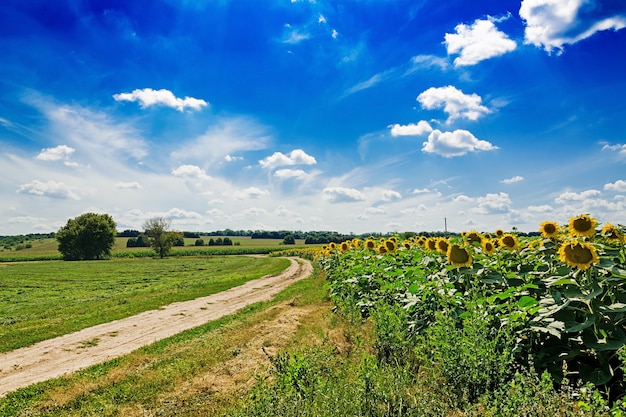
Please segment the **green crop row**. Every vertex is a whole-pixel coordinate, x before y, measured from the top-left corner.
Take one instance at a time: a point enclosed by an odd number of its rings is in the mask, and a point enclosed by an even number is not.
[[[543,238],[521,239],[510,233],[481,234],[473,231],[451,239],[418,237],[402,242],[395,238],[363,241],[354,240],[324,248],[318,260],[326,272],[329,288],[337,309],[373,320],[377,335],[379,355],[387,360],[401,360],[415,342],[431,332],[435,325],[450,320],[453,329],[480,329],[487,340],[498,341],[499,361],[507,364],[509,378],[513,377],[516,369],[533,368],[539,373],[548,372],[557,384],[575,389],[591,383],[615,401],[626,392],[623,372],[626,340],[626,249],[623,226],[607,225],[598,233],[595,220],[584,214],[571,219],[569,225],[562,226],[552,222],[544,222],[540,228]],[[494,365],[489,369],[500,369]]]

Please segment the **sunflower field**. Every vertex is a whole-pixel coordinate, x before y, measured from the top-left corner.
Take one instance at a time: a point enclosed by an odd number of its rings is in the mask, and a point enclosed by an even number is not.
[[[511,381],[519,370],[530,369],[550,376],[555,385],[572,392],[592,385],[612,401],[620,400],[626,392],[624,369],[626,358],[626,260],[625,226],[606,223],[600,228],[596,219],[586,214],[571,218],[566,225],[547,220],[539,226],[540,237],[523,237],[497,229],[493,233],[465,232],[458,236],[438,237],[416,236],[406,240],[399,237],[356,239],[324,246],[316,258],[326,274],[327,284],[336,310],[361,320],[371,320],[375,329],[377,354],[384,361],[415,361],[420,364],[435,360],[449,367],[448,384],[470,400],[493,388],[493,384]],[[422,340],[435,337],[449,341],[451,347],[437,358],[431,357]],[[463,363],[469,359],[476,365],[473,373],[464,372]],[[480,333],[482,342],[472,345],[470,335]],[[448,330],[435,334],[445,321]],[[485,341],[490,345],[489,352],[483,352]]]

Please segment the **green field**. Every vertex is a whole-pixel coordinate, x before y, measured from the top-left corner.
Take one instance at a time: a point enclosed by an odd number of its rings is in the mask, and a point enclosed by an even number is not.
[[[4,352],[94,325],[126,317],[178,301],[188,300],[222,291],[267,274],[279,273],[290,264],[286,258],[241,257],[171,257],[163,259],[146,258],[67,262],[61,261],[45,261],[0,263],[0,352]]]

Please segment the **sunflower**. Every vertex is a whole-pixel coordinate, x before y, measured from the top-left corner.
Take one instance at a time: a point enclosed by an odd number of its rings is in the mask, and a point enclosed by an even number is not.
[[[369,250],[375,250],[376,248],[376,244],[375,240],[371,239],[367,239],[365,243],[365,247]]]
[[[329,249],[331,250],[335,250],[337,245],[336,244],[335,242],[331,242],[329,245]]]
[[[598,263],[600,260],[594,247],[590,244],[586,242],[574,242],[570,243],[564,243],[558,250],[560,260],[572,268],[575,267],[582,270],[586,270],[594,263]]]
[[[428,238],[426,241],[426,248],[432,251],[438,250],[437,249],[437,240],[434,238]]]
[[[397,247],[396,242],[394,239],[389,239],[384,242],[385,249],[386,247],[387,252],[392,252],[396,251]]]
[[[558,235],[559,231],[559,224],[553,221],[545,221],[541,223],[539,230],[544,238],[554,238]]]
[[[485,239],[481,242],[481,246],[484,253],[489,256],[493,254],[494,253],[496,248],[493,241],[490,239]]]
[[[404,240],[403,243],[404,248],[407,249],[411,249],[411,241],[409,240]]]
[[[500,239],[500,245],[506,248],[511,251],[517,249],[518,245],[518,241],[516,237],[512,234],[508,233],[504,233]]]
[[[426,237],[422,236],[420,236],[417,241],[417,244],[421,247],[425,247],[427,239]]]
[[[480,244],[482,240],[482,236],[477,232],[478,231],[472,230],[465,235],[466,240],[470,243],[474,243],[475,242]]]
[[[447,256],[448,262],[452,265],[459,267],[468,266],[472,266],[472,257],[470,251],[466,248],[457,244],[453,244],[448,246]]]
[[[607,240],[612,241],[620,242],[620,243],[624,241],[624,236],[620,229],[610,223],[606,223],[601,230],[601,234],[606,237]]]
[[[595,228],[597,224],[597,220],[593,218],[586,214],[583,214],[569,219],[569,232],[571,236],[589,237],[595,235]]]
[[[449,245],[449,241],[445,238],[442,237],[436,240],[436,248],[438,252],[444,255],[446,255],[448,250]]]
[[[360,246],[361,248],[362,240],[358,238],[355,238],[351,240],[351,245],[355,248],[359,248]]]
[[[383,254],[387,252],[387,250],[384,244],[382,244],[378,246],[378,253],[382,255]]]
[[[348,252],[346,251],[350,250],[350,244],[347,242],[342,242],[340,245],[340,250],[343,252]]]
[[[495,231],[495,235],[499,238],[501,238],[504,234],[505,233],[502,229],[498,229]]]

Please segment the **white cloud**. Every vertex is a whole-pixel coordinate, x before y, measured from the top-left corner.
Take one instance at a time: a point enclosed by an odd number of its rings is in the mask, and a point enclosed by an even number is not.
[[[618,2],[605,2],[582,0],[523,0],[520,7],[519,14],[526,24],[525,33],[525,43],[541,47],[550,52],[555,48],[562,52],[564,44],[573,44],[590,37],[599,31],[610,30],[619,30],[626,27],[626,4]]]
[[[21,194],[29,194],[39,196],[43,196],[61,199],[80,200],[80,196],[76,193],[75,188],[64,183],[52,181],[43,182],[38,180],[34,180],[28,183],[20,185],[17,192]]]
[[[338,187],[328,187],[323,190],[324,195],[324,199],[331,203],[353,202],[366,200],[364,194],[358,190],[352,188]]]
[[[516,49],[517,43],[509,38],[506,34],[498,30],[494,23],[495,19],[490,17],[486,20],[475,20],[471,26],[460,24],[455,27],[456,34],[445,33],[445,42],[448,54],[456,54],[460,55],[454,61],[455,66],[467,66],[474,65],[481,61],[510,52]]]
[[[446,70],[448,67],[448,60],[444,58],[439,57],[432,55],[418,55],[411,58],[410,63],[410,67],[407,71],[405,75],[410,74],[419,70],[428,69],[434,68],[440,70]]]
[[[621,192],[626,192],[626,181],[624,180],[618,180],[613,183],[608,183],[604,185],[604,190],[616,191]]]
[[[115,185],[116,188],[121,189],[140,189],[143,187],[137,182],[117,182]]]
[[[365,214],[382,215],[387,214],[387,211],[382,207],[369,207],[365,209]],[[364,217],[367,218],[367,216]]]
[[[249,187],[235,193],[235,199],[257,199],[270,194],[269,191],[255,187]]]
[[[272,169],[281,166],[304,165],[312,165],[317,163],[315,158],[307,154],[302,149],[294,149],[288,156],[280,152],[276,152],[272,155],[260,161],[259,164],[264,168]]]
[[[165,89],[155,90],[148,88],[143,89],[136,89],[129,93],[122,93],[113,95],[114,100],[119,101],[139,102],[141,108],[145,108],[156,105],[161,105],[173,108],[181,112],[188,108],[194,110],[198,110],[209,105],[205,100],[190,97],[186,97],[183,99],[177,97],[170,91]]]
[[[555,200],[556,203],[563,204],[574,201],[578,201],[585,200],[598,196],[602,193],[598,190],[590,189],[592,190],[587,190],[579,193],[571,192],[565,192],[559,195]]]
[[[417,136],[432,132],[432,128],[430,124],[426,121],[421,120],[416,124],[401,125],[397,124],[389,126],[391,130],[391,135],[395,137],[400,136]]]
[[[456,202],[470,202],[474,201],[474,199],[468,196],[462,194],[453,198],[453,201]]]
[[[210,178],[206,173],[204,169],[194,165],[182,165],[172,171],[172,175],[183,178],[190,178],[204,180],[209,180]]]
[[[429,193],[430,191],[428,188],[420,189],[417,188],[412,191],[413,194],[422,194]]]
[[[297,30],[290,30],[286,36],[284,38],[282,42],[288,44],[297,44],[301,42],[310,38],[312,34],[305,32],[300,32]]]
[[[449,85],[445,87],[431,87],[420,94],[417,99],[424,109],[437,109],[441,108],[449,115],[448,122],[458,119],[464,118],[470,120],[476,120],[482,116],[491,112],[489,109],[481,104],[482,100],[480,96],[474,93],[469,95],[465,93],[453,86]]]
[[[605,150],[617,152],[618,155],[626,157],[626,144],[621,144],[611,145],[604,143],[606,144],[603,144],[602,150]]]
[[[228,162],[232,162],[245,159],[243,157],[239,157],[228,155],[227,154],[224,158],[224,160]]]
[[[452,132],[442,132],[436,129],[429,136],[427,141],[423,143],[422,151],[426,153],[432,153],[440,155],[444,157],[451,157],[462,156],[469,152],[482,151],[489,151],[498,149],[498,147],[493,145],[489,142],[477,139],[473,134],[465,130],[456,130]]]
[[[75,149],[66,145],[59,145],[53,148],[44,148],[35,158],[39,160],[48,161],[52,161],[67,160],[75,151]]]
[[[532,206],[528,206],[526,210],[530,212],[537,213],[545,213],[550,212],[554,210],[552,206],[548,205],[540,205],[536,206],[534,205],[530,205]]]
[[[497,194],[493,193],[487,193],[485,197],[478,197],[476,200],[478,204],[478,208],[474,209],[473,212],[481,214],[487,214],[504,213],[508,212],[511,208],[512,202],[509,197],[510,196],[506,193],[501,192]]]
[[[283,179],[293,178],[297,179],[301,179],[305,178],[307,174],[304,170],[282,169],[278,170],[276,170],[273,175],[278,178]]]
[[[506,184],[510,184],[522,181],[524,180],[524,177],[522,176],[515,176],[510,178],[502,180],[499,182]]]
[[[383,190],[383,200],[386,201],[398,200],[402,199],[402,195],[398,192],[393,190],[385,189],[387,190]]]

